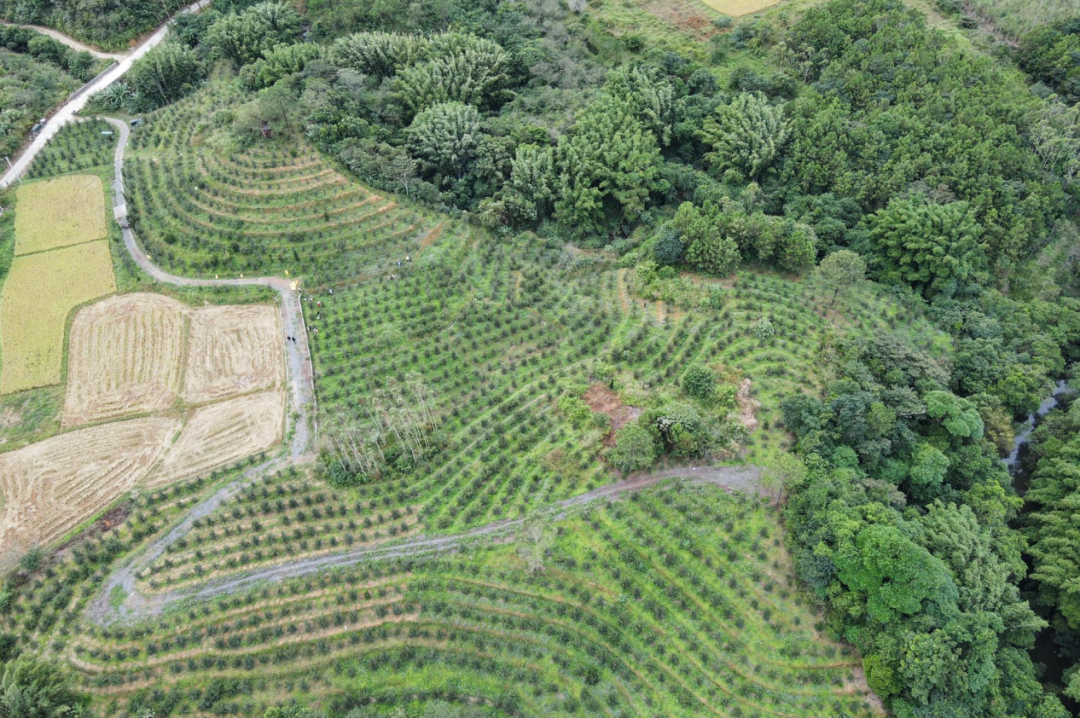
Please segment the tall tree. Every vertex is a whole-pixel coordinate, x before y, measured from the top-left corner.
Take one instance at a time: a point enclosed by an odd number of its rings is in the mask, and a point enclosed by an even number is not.
[[[743,93],[736,96],[731,103],[717,107],[713,116],[706,119],[701,132],[702,140],[713,149],[704,156],[716,174],[722,175],[729,170],[733,170],[744,179],[753,180],[760,178],[779,156],[789,136],[789,129],[782,107],[772,105],[762,93]]]

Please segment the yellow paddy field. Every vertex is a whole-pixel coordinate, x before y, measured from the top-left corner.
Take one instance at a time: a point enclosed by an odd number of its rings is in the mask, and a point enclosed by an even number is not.
[[[17,197],[18,207],[15,220],[16,255],[23,255],[65,247],[102,239],[107,236],[105,197],[102,179],[92,175],[70,175],[51,180],[26,184],[19,189]]]
[[[59,383],[62,377],[63,349],[67,319],[74,308],[89,301],[116,292],[116,286],[108,243],[102,240],[59,249],[16,257],[0,296],[0,395]]]
[[[730,16],[737,17],[754,13],[760,11],[777,4],[778,0],[701,0],[704,4],[720,12]]]

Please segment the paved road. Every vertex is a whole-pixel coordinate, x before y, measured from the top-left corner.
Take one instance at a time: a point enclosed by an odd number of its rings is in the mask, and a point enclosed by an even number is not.
[[[18,24],[0,20],[0,24],[30,29],[56,40],[78,52],[84,51],[88,52],[97,59],[110,59],[119,61],[125,58],[130,53],[114,53],[104,52],[82,43],[52,28],[30,24]]]
[[[164,39],[169,29],[166,22],[129,54],[125,56],[113,67],[85,85],[72,96],[69,101],[52,115],[40,133],[14,162],[9,170],[0,177],[0,189],[8,187],[20,177],[40,151],[46,146],[50,139],[84,107],[89,97],[124,76],[135,62]],[[210,0],[198,0],[180,12],[196,12],[209,4]]]

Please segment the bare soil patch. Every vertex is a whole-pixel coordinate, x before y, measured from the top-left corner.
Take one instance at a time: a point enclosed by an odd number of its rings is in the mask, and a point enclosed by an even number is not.
[[[284,361],[279,314],[276,307],[269,305],[209,307],[196,310],[192,316],[189,335],[189,346],[182,398],[189,403],[203,403],[251,392],[280,386],[283,380]]]
[[[69,342],[68,381],[65,394],[62,425],[68,427],[134,414],[166,411],[178,397],[185,338],[184,331],[188,309],[179,302],[157,294],[138,293],[111,298],[80,310],[71,326]]]
[[[738,17],[758,12],[774,5],[777,4],[778,0],[701,0],[707,5],[720,12],[734,17]]]
[[[582,397],[593,411],[607,414],[611,420],[611,429],[604,439],[604,445],[613,446],[615,439],[615,433],[625,425],[637,419],[643,411],[639,408],[626,405],[615,392],[602,383],[594,383]]]
[[[202,473],[272,447],[282,439],[284,424],[284,391],[279,389],[199,407],[192,412],[178,439],[166,455],[161,467],[148,482],[148,487],[156,487],[180,479]]]
[[[740,421],[749,432],[756,430],[759,424],[757,414],[762,404],[750,395],[752,384],[752,380],[746,377],[740,384],[736,397]]]
[[[0,456],[0,487],[4,502],[0,523],[0,558],[8,559],[32,545],[48,543],[58,538],[136,486],[165,452],[178,424],[174,418],[154,417],[106,424],[69,432]]]
[[[695,34],[701,38],[706,38],[713,33],[713,28],[708,17],[701,13],[699,8],[695,7],[696,3],[679,0],[654,0],[644,5],[643,9],[676,27],[691,34]],[[711,2],[705,2],[711,7],[717,7]]]

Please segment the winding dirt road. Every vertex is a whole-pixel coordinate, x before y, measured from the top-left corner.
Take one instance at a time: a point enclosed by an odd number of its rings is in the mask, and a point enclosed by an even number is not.
[[[198,507],[180,524],[131,565],[115,573],[88,609],[89,618],[100,625],[116,621],[131,622],[157,617],[171,604],[184,600],[205,600],[251,588],[259,584],[272,583],[367,561],[421,556],[452,551],[473,540],[481,538],[495,539],[503,536],[522,523],[522,519],[498,521],[454,535],[427,536],[334,554],[295,560],[209,581],[194,587],[163,592],[150,597],[138,593],[134,586],[135,575],[160,555],[166,547],[187,533],[195,519],[209,513],[201,510],[212,503],[211,510],[246,484],[244,480],[222,490]],[[730,491],[760,493],[760,470],[752,465],[688,467],[634,476],[553,504],[543,511],[557,520],[564,518],[568,509],[650,488],[666,482],[681,479],[684,485],[712,484]],[[117,585],[123,587],[125,599],[115,608],[109,604],[108,597]]]
[[[155,560],[172,544],[188,533],[196,520],[211,513],[246,486],[268,473],[278,471],[291,465],[308,463],[314,460],[313,438],[315,421],[315,398],[311,358],[299,292],[292,290],[289,280],[273,277],[214,280],[184,278],[167,273],[152,263],[145,252],[140,248],[131,228],[122,228],[126,248],[137,265],[155,280],[176,286],[206,287],[225,286],[264,286],[272,288],[280,295],[282,339],[288,366],[290,401],[289,428],[291,439],[288,452],[249,469],[240,477],[191,509],[181,522],[153,542],[133,560],[120,568],[108,579],[101,594],[89,606],[89,615],[103,623],[110,616],[117,618],[146,614],[140,611],[140,598],[135,590],[135,578],[140,571]],[[118,142],[114,157],[114,210],[126,207],[123,167],[130,131],[128,123],[109,117],[101,117],[118,130]],[[107,599],[118,586],[130,597],[118,610],[112,611]],[[296,341],[286,341],[289,336],[295,337]]]
[[[62,126],[73,120],[76,114],[83,109],[91,95],[105,88],[125,75],[134,63],[164,39],[168,31],[168,21],[161,26],[129,54],[122,56],[116,65],[89,82],[72,95],[70,99],[49,118],[43,129],[0,178],[0,190],[8,187],[21,177],[36,156],[58,132]],[[181,13],[196,12],[208,5],[211,0],[198,0],[185,8]],[[67,37],[70,42],[76,42]]]
[[[38,25],[11,23],[0,19],[0,25],[19,27],[32,30],[58,41],[77,52],[85,51],[95,58],[100,59],[111,59],[117,61],[123,60],[130,53],[111,53],[98,50],[52,28]]]

